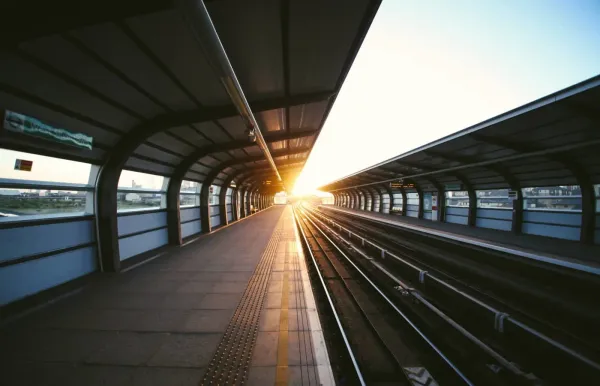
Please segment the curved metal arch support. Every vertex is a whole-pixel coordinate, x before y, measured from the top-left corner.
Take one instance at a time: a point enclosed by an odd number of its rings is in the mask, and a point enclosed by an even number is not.
[[[230,188],[231,183],[234,179],[236,175],[231,175],[225,179],[220,191],[219,200],[219,208],[221,224],[226,225],[229,223],[227,213],[227,192]],[[232,191],[232,207],[233,205],[233,190],[231,187]],[[232,210],[233,213],[233,207]]]
[[[361,210],[362,210],[362,195],[358,189],[356,188],[352,190],[355,196],[355,202],[356,208],[354,209]]]
[[[393,206],[395,205],[394,199],[393,192],[388,182],[383,184],[377,185],[375,186],[380,186],[382,190],[383,190],[388,194],[389,198],[389,204],[388,213],[391,214]],[[385,213],[382,205],[381,209],[381,213]]]
[[[376,186],[376,187],[380,193],[381,204],[380,205],[380,213],[385,213],[384,196],[384,195],[388,195],[388,213],[393,203],[393,197],[390,193],[391,189],[390,190],[389,186],[385,187],[384,184]]]
[[[365,191],[368,195],[366,204],[368,204],[368,198],[370,198],[371,203],[370,205],[366,205],[366,209],[373,212],[375,207],[375,196],[377,196],[373,194],[373,190],[369,187],[365,187]]]
[[[350,191],[351,190],[345,190],[346,194],[348,198],[348,206],[346,206],[350,209],[353,209],[354,207],[354,198]]]
[[[360,210],[364,210],[364,193],[359,189],[361,188],[356,188],[355,191],[357,195],[358,206],[357,209]]]
[[[248,213],[247,212],[247,189],[243,187],[240,187],[240,217],[243,218],[247,217]]]
[[[232,189],[231,196],[232,216],[232,222],[238,221],[239,220],[238,213],[237,208],[238,210],[238,206],[237,199],[238,201],[237,192],[237,187],[235,188],[230,188]]]
[[[366,188],[364,189],[360,189],[364,198],[364,210],[367,211],[372,211],[373,199],[371,192],[367,189]],[[370,203],[369,205],[369,201],[370,199]]]
[[[407,197],[406,190],[403,188],[401,188],[400,191],[402,196],[402,200],[401,215],[405,217],[407,216]]]
[[[347,208],[354,209],[355,209],[355,205],[356,205],[354,193],[349,189],[346,190],[346,191],[348,195],[349,199],[349,207]]]
[[[381,199],[381,195],[379,191],[376,188],[372,187],[367,187],[367,188],[370,192],[372,197],[372,201],[371,210],[374,212],[379,212],[382,204]]]
[[[358,209],[357,196],[353,189],[349,189],[348,192],[350,194],[351,198],[351,209]]]
[[[363,189],[361,188],[356,188],[356,191],[358,195],[359,203],[359,210],[366,210],[366,200],[367,202],[366,196]]]

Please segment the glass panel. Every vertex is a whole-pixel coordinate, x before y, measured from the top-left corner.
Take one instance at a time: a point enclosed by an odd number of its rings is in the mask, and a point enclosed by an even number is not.
[[[393,196],[394,201],[394,205],[392,206],[391,211],[393,213],[400,213],[402,212],[402,208],[403,198],[401,193],[394,193]]]
[[[218,205],[219,203],[219,199],[220,187],[216,185],[211,185],[209,191],[209,205]]]
[[[149,189],[155,190],[159,191],[163,189],[163,185],[165,181],[165,177],[157,175],[150,174],[137,172],[128,170],[123,170],[121,173],[118,184],[118,188],[126,188]]]
[[[200,206],[200,193],[202,184],[197,182],[184,180],[182,183],[180,190],[180,207]]]
[[[40,181],[62,183],[88,184],[92,164],[83,163],[57,158],[22,152],[4,149],[0,149],[0,178],[11,179],[16,179],[30,181]],[[33,161],[30,171],[19,170],[15,170],[15,164],[17,160]]]
[[[153,209],[160,209],[165,195],[158,193],[140,193],[120,191],[117,194],[117,211],[137,210],[146,209],[144,210]]]
[[[25,189],[6,189],[0,188],[0,218],[11,218],[23,216],[42,215],[69,214],[77,214],[81,215],[86,213],[86,208],[88,208],[88,213],[92,213],[93,203],[93,197],[91,192],[77,191],[49,190]],[[89,200],[90,205],[86,206]]]
[[[195,194],[194,195],[186,194],[180,194],[180,207],[200,206],[200,196]]]
[[[407,205],[413,205],[418,206],[419,204],[419,197],[418,193],[408,193],[406,194],[407,198]]]
[[[570,186],[539,187],[529,188],[523,188],[524,202],[524,209],[531,210],[568,211],[580,212],[582,207],[581,191],[578,185]]]
[[[498,189],[494,190],[480,190],[476,191],[477,201],[477,208],[503,209],[512,209],[513,205],[511,201],[508,196],[509,189]]]
[[[200,193],[201,188],[202,184],[197,182],[185,180],[183,180],[182,183],[180,190],[181,193]]]
[[[469,208],[469,197],[467,191],[449,191],[445,192],[446,200],[446,207],[460,207]]]

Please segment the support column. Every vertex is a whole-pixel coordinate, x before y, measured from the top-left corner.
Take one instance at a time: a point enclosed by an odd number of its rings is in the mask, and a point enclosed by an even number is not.
[[[406,192],[404,188],[401,188],[402,202],[401,215],[403,216],[407,216],[407,196]]]
[[[372,207],[371,207],[373,202],[373,198],[370,193],[367,187],[359,190],[364,198],[364,210],[367,211],[372,211]],[[369,204],[369,197],[371,200],[371,204]]]
[[[222,226],[228,224],[227,209],[227,205],[226,201],[228,187],[230,184],[233,178],[232,176],[231,180],[226,180],[221,188],[219,195],[219,210],[220,214],[219,214]]]
[[[471,184],[467,185],[467,190],[469,198],[468,221],[468,226],[475,227],[476,223],[477,199],[475,190]]]
[[[243,218],[247,217],[248,213],[247,212],[247,189],[242,187],[241,189],[240,196],[240,213],[242,218]]]
[[[117,187],[120,174],[122,168],[105,165],[101,168],[96,185],[95,196],[98,252],[101,262],[101,270],[104,272],[120,272],[120,258],[118,240],[117,209]]]
[[[518,188],[517,193],[517,197],[512,203],[513,206],[512,211],[512,216],[511,231],[516,234],[522,234],[523,212],[523,205],[524,203],[522,190]]]
[[[582,198],[582,216],[580,239],[581,242],[587,244],[593,244],[594,240],[596,216],[596,199],[593,184],[589,176],[581,171],[577,176],[577,179],[580,187]]]
[[[181,223],[180,212],[180,191],[182,180],[177,178],[171,177],[167,190],[166,200],[167,206],[167,224],[169,244],[172,245],[181,245],[182,243]]]
[[[376,203],[379,199],[379,197],[378,192],[369,187],[365,188],[367,189],[371,197],[371,202],[370,211],[374,212],[376,207]]]
[[[202,233],[211,233],[210,212],[209,196],[210,194],[210,182],[205,181],[202,186],[200,197],[200,211],[201,219]]]
[[[445,189],[442,188],[441,190],[438,190],[438,218],[440,222],[445,222],[446,208],[446,204]]]
[[[423,191],[415,182],[415,188],[419,197],[418,200],[418,219],[423,219],[424,207],[424,202]]]
[[[238,211],[238,206],[237,197],[238,193],[237,190],[237,186],[236,184],[236,188],[232,188],[231,200],[232,212],[232,221],[234,222],[239,220]]]

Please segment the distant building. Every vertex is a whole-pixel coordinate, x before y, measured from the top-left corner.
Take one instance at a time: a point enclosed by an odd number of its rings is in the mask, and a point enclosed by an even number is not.
[[[139,194],[135,193],[127,193],[125,196],[125,201],[130,202],[139,202],[141,201],[141,197]]]

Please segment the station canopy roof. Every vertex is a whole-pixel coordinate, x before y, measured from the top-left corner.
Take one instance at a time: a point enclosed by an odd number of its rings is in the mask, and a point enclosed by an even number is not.
[[[244,124],[180,12],[170,0],[130,0],[118,2],[86,2],[63,0],[48,2],[10,0],[0,5],[3,21],[0,26],[0,109],[21,113],[53,126],[93,136],[93,150],[79,150],[0,131],[0,147],[103,165],[112,150],[122,141],[133,141],[135,148],[125,164],[126,169],[169,176],[188,157],[203,154],[186,173],[186,179],[202,182],[216,165],[228,165],[214,182],[219,184],[233,173],[246,172],[256,178],[270,177],[268,164],[258,146],[248,141]],[[334,2],[315,0],[264,0],[258,1],[214,0],[205,3],[230,61],[272,154],[283,175],[295,175],[303,167],[378,8],[381,1],[361,0]]]
[[[395,186],[414,186],[424,190],[434,191],[449,186],[470,186],[475,189],[493,189],[569,185],[577,185],[581,180],[596,184],[600,183],[600,75],[525,105],[365,169],[321,187],[321,190],[333,192],[350,188],[363,187],[367,189],[389,190],[391,182],[397,181]]]

